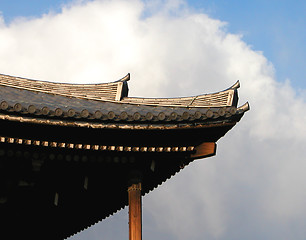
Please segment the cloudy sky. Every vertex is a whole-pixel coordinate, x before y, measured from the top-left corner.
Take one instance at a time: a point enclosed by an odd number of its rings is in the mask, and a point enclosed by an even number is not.
[[[305,38],[306,24],[306,1],[259,0],[251,2],[234,0],[180,1],[103,0],[89,1],[54,0],[4,1],[0,0],[0,73],[49,81],[88,83],[115,81],[130,71],[132,79],[129,83],[131,96],[161,97],[194,95],[222,90],[232,85],[238,78],[241,82],[240,95],[240,105],[248,101],[252,107],[234,129],[218,142],[217,156],[202,160],[197,160],[143,199],[143,238],[149,240],[158,239],[162,240],[187,239],[201,240],[284,239],[304,240],[306,235],[306,110]],[[127,208],[115,215],[72,237],[68,240],[93,239],[128,239],[128,225]]]

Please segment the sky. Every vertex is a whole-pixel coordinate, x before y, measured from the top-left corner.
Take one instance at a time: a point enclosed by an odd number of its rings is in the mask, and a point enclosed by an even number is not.
[[[63,82],[91,83],[114,81],[131,72],[129,96],[162,97],[187,96],[218,91],[230,87],[238,78],[241,83],[239,105],[249,102],[251,109],[235,127],[223,138],[218,141],[218,149],[215,157],[195,161],[178,174],[143,198],[143,238],[148,240],[155,239],[233,240],[246,239],[286,239],[304,240],[306,235],[306,181],[305,168],[306,123],[305,44],[305,1],[222,1],[188,1],[170,0],[166,1],[116,0],[76,1],[34,1],[0,0],[0,73],[36,79]],[[127,208],[73,237],[68,240],[94,239],[128,239],[128,223]]]

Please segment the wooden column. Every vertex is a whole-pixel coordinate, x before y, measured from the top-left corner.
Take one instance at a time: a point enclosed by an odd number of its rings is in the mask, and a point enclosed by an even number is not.
[[[129,206],[129,240],[141,240],[142,238],[142,205],[141,186],[141,182],[137,183],[135,183],[131,184],[128,188]]]

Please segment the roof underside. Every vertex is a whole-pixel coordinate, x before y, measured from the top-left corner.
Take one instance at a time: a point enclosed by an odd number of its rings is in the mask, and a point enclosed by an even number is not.
[[[143,152],[97,151],[78,149],[44,148],[40,146],[0,143],[0,170],[1,174],[0,189],[0,206],[1,218],[0,223],[3,236],[9,236],[13,239],[25,238],[30,239],[64,239],[102,220],[128,205],[127,192],[129,173],[136,169],[141,171],[143,175],[142,183],[144,195],[161,184],[190,162],[184,156],[188,156],[189,152]]]

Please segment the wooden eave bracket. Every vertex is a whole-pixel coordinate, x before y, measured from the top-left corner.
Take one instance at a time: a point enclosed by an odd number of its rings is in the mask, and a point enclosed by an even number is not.
[[[199,145],[195,147],[195,152],[191,154],[191,158],[193,159],[197,159],[204,158],[216,155],[216,146],[217,146],[215,142],[204,142]]]

